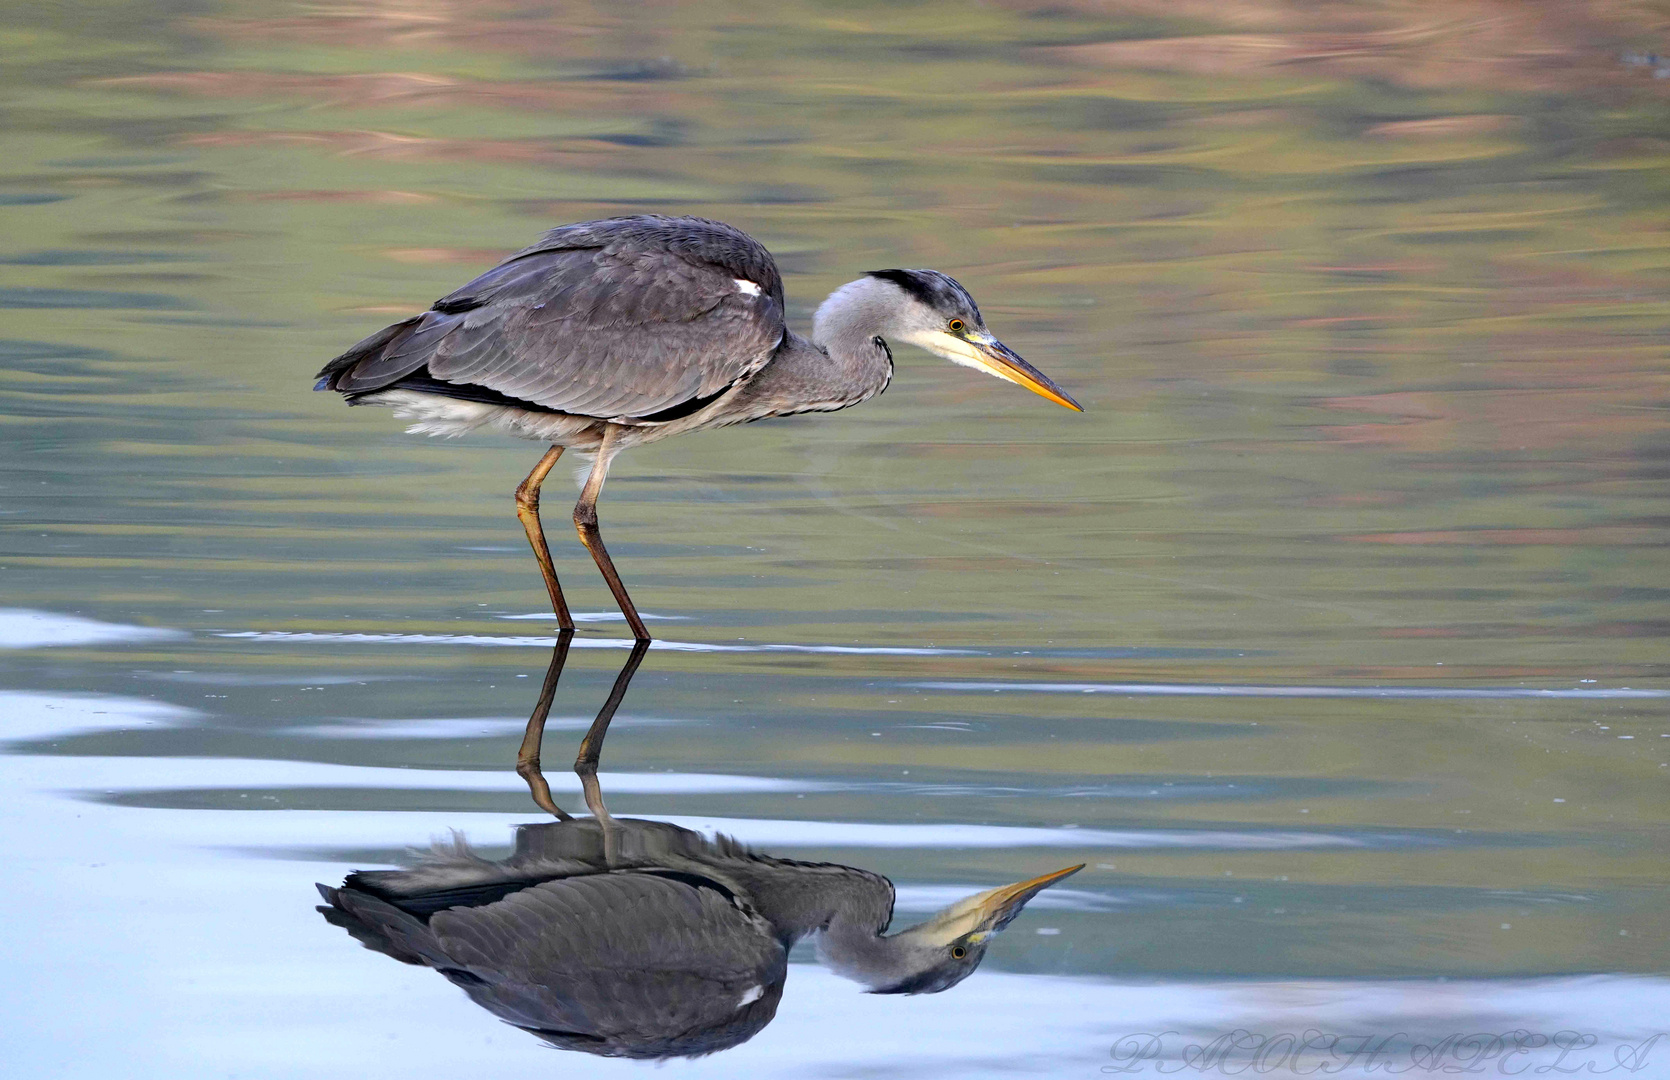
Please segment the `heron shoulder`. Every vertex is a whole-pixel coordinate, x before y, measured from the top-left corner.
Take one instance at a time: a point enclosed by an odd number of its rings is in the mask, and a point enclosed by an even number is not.
[[[688,261],[704,263],[730,271],[733,279],[750,282],[783,306],[784,294],[780,273],[769,250],[747,233],[726,223],[701,217],[640,214],[561,225],[547,232],[541,240],[509,257],[508,262],[544,252],[581,249],[595,249],[615,256],[650,252],[670,254]]]

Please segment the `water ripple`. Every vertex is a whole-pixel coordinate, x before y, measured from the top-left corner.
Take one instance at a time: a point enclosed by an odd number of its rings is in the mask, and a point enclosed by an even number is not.
[[[1440,687],[1404,687],[1300,686],[1215,684],[980,682],[926,681],[905,684],[914,688],[957,691],[1105,694],[1137,696],[1176,696],[1292,698],[1491,699],[1670,699],[1670,690],[1619,688]]]

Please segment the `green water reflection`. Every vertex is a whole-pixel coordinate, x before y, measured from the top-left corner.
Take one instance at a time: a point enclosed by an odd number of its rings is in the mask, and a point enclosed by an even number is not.
[[[989,682],[1669,689],[1666,531],[1670,84],[1618,55],[1659,44],[1664,5],[1554,4],[1469,23],[1480,4],[1301,5],[1112,4],[1012,3],[669,4],[65,5],[15,12],[0,38],[0,570],[5,606],[188,632],[177,639],[0,651],[0,685],[23,692],[124,694],[194,709],[190,723],[27,738],[11,750],[37,756],[236,759],[491,772],[507,768],[543,659],[542,590],[510,505],[538,447],[406,437],[387,415],[307,392],[313,371],[348,343],[441,295],[555,223],[639,210],[703,214],[745,227],[778,254],[797,327],[831,288],[874,266],[935,266],[970,286],[994,331],[1086,404],[1083,417],[903,348],[890,392],[854,411],[709,433],[635,451],[617,463],[602,505],[612,551],[660,635],[683,643],[889,646],[921,653],[651,652],[611,744],[614,768],[792,778],[829,785],[797,792],[620,795],[617,813],[1119,830],[1297,831],[1353,839],[1334,848],[1090,850],[1079,882],[1109,904],[1050,916],[1062,935],[1005,934],[989,967],[1084,974],[1384,976],[1663,971],[1668,721],[1660,699],[1171,698],[946,687]],[[525,792],[258,784],[260,809],[415,810],[413,843],[462,813],[528,813]],[[1036,873],[1038,851],[951,847],[868,851],[865,866],[905,883],[1000,882]],[[86,797],[116,806],[242,811],[253,787],[161,783]],[[611,609],[583,551],[564,536],[554,552],[577,612]],[[349,862],[391,858],[397,844],[298,841],[261,850]],[[532,637],[526,648],[271,636],[275,633]],[[624,653],[580,650],[572,692],[593,702]],[[391,734],[377,725],[497,717],[478,733]]]

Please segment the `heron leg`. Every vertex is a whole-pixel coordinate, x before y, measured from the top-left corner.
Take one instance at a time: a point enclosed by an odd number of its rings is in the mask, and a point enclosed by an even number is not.
[[[597,772],[602,747],[609,725],[650,645],[646,638],[635,641],[628,658],[617,677],[608,697],[582,741],[574,765],[574,770],[581,782],[583,796],[587,806],[603,831],[605,863],[612,866],[615,862],[617,841],[614,823],[603,802]]]
[[[549,663],[538,701],[529,719],[524,738],[518,753],[516,771],[528,784],[531,796],[537,805],[561,820],[572,820],[570,816],[555,804],[541,769],[540,754],[545,725],[573,635],[572,628],[560,632]]]
[[[563,446],[555,445],[548,449],[527,477],[518,487],[515,494],[516,513],[522,523],[542,574],[561,630],[573,631],[574,624],[564,598],[544,536],[539,515],[539,492],[541,484],[563,452]]]
[[[574,770],[581,782],[584,799],[593,816],[605,825],[605,840],[609,839],[607,828],[611,820],[602,799],[597,773],[603,742],[612,719],[626,693],[628,687],[650,645],[649,640],[637,640],[634,645],[605,702],[582,741],[574,763]]]
[[[604,483],[610,462],[619,450],[615,443],[621,429],[619,425],[608,424],[580,498],[574,509],[573,519],[581,541],[592,555],[637,641],[649,641],[650,637],[625,588],[602,541],[597,519],[596,503]]]

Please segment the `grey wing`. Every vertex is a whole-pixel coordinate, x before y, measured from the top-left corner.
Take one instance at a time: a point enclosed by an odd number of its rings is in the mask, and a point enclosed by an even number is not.
[[[600,1053],[634,1056],[703,1053],[745,1040],[772,1019],[786,973],[786,952],[767,926],[725,889],[652,873],[624,872],[544,882],[485,905],[444,909],[424,920],[371,896],[348,889],[322,890],[332,905],[325,915],[372,948],[399,959],[436,968],[496,1016],[559,1044]]]
[[[489,861],[478,856],[460,836],[439,843],[404,870],[354,871],[344,883],[345,891],[368,893],[399,905],[410,914],[425,916],[457,906],[481,906],[543,881],[606,873],[611,870],[653,869],[709,863],[738,847],[732,840],[721,850],[700,834],[665,822],[622,817],[613,819],[616,848],[612,858],[606,853],[603,832],[596,820],[590,817],[517,826],[514,853],[503,861]]]
[[[657,420],[715,396],[762,368],[782,341],[785,329],[780,278],[765,249],[735,230],[694,219],[641,218],[565,227],[436,303],[431,311],[373,335],[325,367],[322,384],[351,395],[375,392],[414,377],[490,394],[557,412],[619,420]]]

